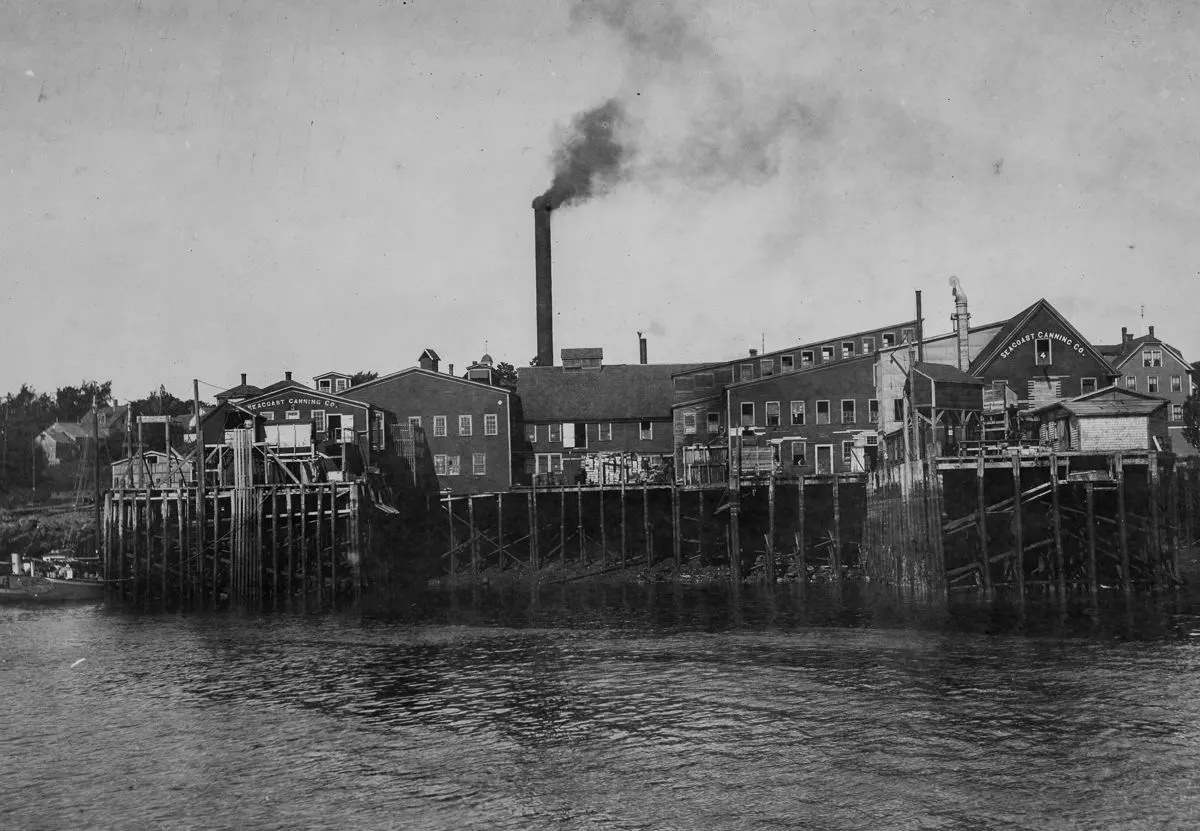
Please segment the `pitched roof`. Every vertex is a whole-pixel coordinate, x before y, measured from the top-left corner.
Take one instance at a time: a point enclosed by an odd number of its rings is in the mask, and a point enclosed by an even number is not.
[[[427,377],[480,387],[499,393],[508,394],[512,391],[505,387],[472,380],[468,378],[430,370],[416,366],[410,367],[381,376],[375,379],[357,384],[345,390],[343,394],[356,394],[373,386],[410,374],[417,374]],[[328,393],[319,393],[323,396],[328,396]],[[335,395],[330,397],[339,397]]]
[[[260,389],[258,394],[263,394],[294,387],[310,390],[314,389],[297,381],[285,378]]]
[[[599,347],[581,347],[579,348],[565,348],[561,350],[560,355],[563,361],[575,359],[603,359],[603,349]]]
[[[517,392],[521,400],[526,421],[583,421],[638,420],[650,418],[669,418],[674,398],[671,374],[702,366],[698,364],[611,364],[595,370],[566,370],[561,366],[541,367],[522,367],[518,369]]]
[[[962,383],[982,386],[986,383],[981,379],[962,371],[955,367],[949,365],[923,362],[914,362],[913,369],[936,382],[945,382]]]
[[[1028,307],[1012,317],[996,336],[991,341],[972,361],[970,367],[971,373],[979,373],[993,362],[1010,343],[1016,334],[1026,327],[1033,318],[1040,313],[1045,312],[1056,318],[1063,327],[1075,337],[1076,341],[1086,349],[1098,360],[1107,364],[1108,360],[1051,304],[1044,298],[1040,298]],[[1113,375],[1119,374],[1113,371]]]
[[[1102,416],[1137,416],[1150,414],[1170,403],[1165,399],[1113,385],[1071,399],[1052,402],[1027,411],[1027,415],[1035,415],[1061,408],[1077,416],[1085,417]]]
[[[269,398],[282,391],[291,389],[314,396],[318,396],[321,400],[329,400],[358,407],[366,407],[371,406],[361,401],[344,397],[342,394],[335,394],[317,391],[293,380],[273,384],[269,390],[264,390],[250,399],[238,402],[237,408],[244,410],[259,400]]]
[[[1182,364],[1189,366],[1182,354],[1178,349],[1155,336],[1148,334],[1135,338],[1131,338],[1127,343],[1097,347],[1106,357],[1114,367],[1118,368],[1130,360],[1145,347],[1158,346],[1170,353]],[[1104,350],[1113,350],[1110,354]]]
[[[261,392],[260,388],[250,384],[240,384],[222,392],[218,393],[214,396],[217,400],[238,399],[248,398],[257,395]]]
[[[802,380],[813,374],[829,371],[834,371],[865,362],[874,363],[876,357],[871,354],[864,354],[850,358],[837,360],[783,373],[776,373],[727,384],[726,389],[741,389],[764,383],[777,382],[781,379],[795,379]]]

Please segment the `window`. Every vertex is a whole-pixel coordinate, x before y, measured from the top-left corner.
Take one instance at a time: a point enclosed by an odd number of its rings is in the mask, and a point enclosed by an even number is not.
[[[805,424],[805,401],[794,401],[790,402],[791,420],[791,424],[797,426],[801,426]]]
[[[348,384],[348,379],[342,378],[336,378],[335,381],[334,392],[342,392],[347,388]]]
[[[312,410],[312,421],[315,433],[322,434],[326,431],[326,414],[324,410]]]
[[[674,389],[676,393],[692,391],[694,381],[692,377],[688,376],[683,377],[677,377],[673,379]]]
[[[473,420],[471,415],[459,415],[458,420],[458,434],[461,436],[469,436],[473,435]]]
[[[486,453],[472,453],[472,475],[477,476],[482,476],[486,475]]]
[[[261,413],[262,417],[267,421],[275,421],[275,412],[269,410]],[[315,412],[314,417],[315,419]]]
[[[760,372],[761,376],[769,376],[774,374],[774,359],[760,359]]]
[[[818,400],[816,403],[816,424],[821,425],[830,423],[830,402],[827,400]]]
[[[683,423],[685,435],[694,435],[696,431],[697,420],[695,412],[688,412],[683,414]]]
[[[1095,392],[1097,388],[1097,378],[1081,378],[1081,394],[1084,395]]]
[[[1171,404],[1171,421],[1180,422],[1184,420],[1183,411],[1183,404]]]
[[[1042,366],[1047,366],[1052,364],[1052,355],[1051,340],[1047,338],[1039,338],[1035,340],[1035,365]]]
[[[893,421],[901,422],[905,420],[904,405],[904,398],[893,399]]]
[[[433,431],[435,437],[443,437],[447,435],[447,418],[443,415],[435,415],[433,418]]]
[[[422,417],[418,415],[419,416],[408,416],[407,421],[408,425],[413,428],[420,428],[422,425]]]
[[[797,467],[802,467],[806,465],[806,441],[791,441],[792,453],[792,464]]]
[[[780,403],[777,401],[769,401],[765,403],[765,420],[766,426],[780,426]]]
[[[844,399],[841,403],[841,417],[842,423],[855,423],[856,419],[856,402],[852,399]]]
[[[640,422],[639,427],[639,438],[642,440],[651,440],[653,437],[653,426],[651,421],[645,420]]]
[[[435,474],[441,476],[447,475],[448,464],[447,463],[447,456],[443,454],[434,454],[434,460]]]
[[[285,412],[285,420],[300,420],[300,410],[289,410]]]
[[[823,346],[820,351],[821,353],[821,358],[822,362],[827,362],[832,360],[834,356],[834,348],[831,346]]]
[[[884,348],[887,348],[895,346],[895,333],[887,332],[881,334],[882,343]]]
[[[707,423],[708,433],[711,435],[720,433],[720,417],[719,413],[711,412],[707,414]]]
[[[562,454],[555,453],[551,454],[535,454],[535,472],[538,474],[550,474],[562,472]]]
[[[814,362],[814,352],[811,350],[802,350],[801,355],[801,368],[807,368],[812,366]]]
[[[852,358],[856,352],[853,341],[841,342],[841,355],[842,359]]]
[[[694,378],[696,389],[711,388],[713,384],[713,373],[698,373]]]
[[[1162,349],[1147,349],[1142,352],[1143,358],[1143,367],[1162,367]]]
[[[871,424],[877,424],[879,421],[879,401],[876,399],[869,399],[868,404],[868,417]]]
[[[902,342],[912,342],[914,339],[914,330],[911,328],[904,328],[901,332],[901,338]]]
[[[1137,391],[1137,380],[1136,376],[1129,375],[1125,377],[1125,385],[1127,389]]]
[[[1147,393],[1157,393],[1159,388],[1158,381],[1158,376],[1147,376]]]
[[[754,426],[755,420],[755,406],[753,402],[741,402],[741,416],[740,425],[743,427],[750,427]]]
[[[844,464],[849,465],[853,463],[853,455],[854,441],[844,441],[841,443],[842,449],[842,460]]]
[[[374,434],[372,437],[373,445],[376,449],[385,447],[385,436],[384,413],[380,412],[374,412],[373,429]]]
[[[322,392],[327,392],[327,393],[331,391],[331,381],[327,378],[323,378],[318,383],[318,390]]]
[[[753,364],[741,364],[739,370],[739,380],[744,381],[753,380]]]
[[[526,424],[526,439],[532,444],[536,443],[538,439],[537,440],[538,429],[536,424]]]
[[[561,423],[553,423],[548,425],[548,441],[552,443],[562,443],[562,427]]]
[[[1182,392],[1182,379],[1181,375],[1170,375],[1170,392]]]
[[[612,437],[612,423],[597,423],[597,440],[602,441],[611,441]]]
[[[789,354],[780,356],[781,372],[789,372],[794,370],[794,355]]]
[[[498,418],[497,414],[484,414],[484,434],[487,436],[494,436],[498,435]]]
[[[453,455],[451,456],[447,456],[447,475],[452,476],[457,476],[461,474],[460,463],[460,455]]]
[[[872,354],[875,350],[875,339],[872,337],[868,337],[862,339],[862,350],[863,354]]]

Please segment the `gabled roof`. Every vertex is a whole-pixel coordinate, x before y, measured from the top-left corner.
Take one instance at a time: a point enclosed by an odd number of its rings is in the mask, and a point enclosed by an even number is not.
[[[85,439],[91,437],[91,431],[79,424],[68,422],[55,422],[41,432],[59,443],[74,444],[77,439]]]
[[[336,371],[329,371],[313,377],[314,382],[324,378],[337,377],[343,377],[348,379],[352,377],[353,374]]]
[[[1114,385],[1067,400],[1052,402],[1030,410],[1026,414],[1030,416],[1052,411],[1061,408],[1079,417],[1116,416],[1135,416],[1148,415],[1166,406],[1169,402],[1165,399]]]
[[[298,387],[312,391],[316,391],[314,389],[294,380],[287,379],[283,379],[260,389],[260,394],[263,394],[294,387]]]
[[[1173,356],[1185,367],[1190,367],[1180,351],[1173,346],[1150,334],[1147,334],[1139,337],[1130,339],[1126,344],[1103,347],[1096,347],[1103,352],[1108,349],[1114,350],[1109,356],[1110,363],[1118,370],[1144,349],[1151,346],[1158,346]]]
[[[885,330],[894,330],[898,332],[905,328],[917,328],[917,319],[873,327],[853,333],[837,335],[806,343],[801,343],[752,356],[748,355],[740,356],[725,360],[696,365],[676,372],[678,373],[715,368],[769,358],[783,354],[792,353],[805,349],[814,349],[824,345],[837,343],[844,340],[850,340]],[[834,362],[841,362],[841,358]]]
[[[981,379],[960,370],[956,367],[943,364],[916,362],[913,366],[913,370],[922,374],[936,382],[959,383],[982,386],[986,383]]]
[[[560,356],[562,361],[577,359],[603,359],[603,349],[599,347],[581,347],[579,348],[565,348],[561,350]]]
[[[216,400],[239,399],[249,398],[262,392],[260,388],[250,384],[240,384],[215,395]]]
[[[330,400],[347,405],[364,408],[370,406],[361,401],[347,398],[342,395],[323,392],[319,392],[296,381],[288,381],[273,385],[269,392],[265,390],[250,399],[239,401],[237,405],[230,405],[240,409],[248,409],[254,404],[262,400],[273,397],[284,391],[290,390],[323,400]]]
[[[671,375],[701,366],[697,364],[613,364],[590,370],[567,370],[559,366],[518,368],[517,388],[526,421],[593,421],[663,419],[670,418],[674,396]]]
[[[384,375],[370,381],[363,382],[347,389],[345,392],[357,393],[377,385],[409,375],[415,374],[434,379],[458,383],[502,393],[507,395],[512,391],[507,388],[472,380],[467,378],[417,367],[409,367],[404,369]],[[320,395],[338,398],[325,393],[320,393]]]
[[[1056,309],[1045,298],[1041,298],[1013,317],[971,363],[970,373],[978,375],[998,357],[1010,343],[1015,335],[1020,332],[1039,314],[1046,313],[1055,318],[1065,331],[1069,332],[1075,339],[1096,360],[1112,368],[1107,359]],[[1113,369],[1112,375],[1119,374]]]
[[[421,354],[418,358],[423,358],[427,357],[435,361],[441,361],[440,357],[436,351],[432,348],[426,348]]]

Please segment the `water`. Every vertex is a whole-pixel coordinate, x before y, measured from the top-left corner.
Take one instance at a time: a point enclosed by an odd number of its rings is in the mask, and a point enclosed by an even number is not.
[[[0,803],[0,827],[18,829],[115,828],[595,829],[1192,828],[1200,824],[1200,641],[1200,611],[1188,597],[1142,602],[1127,611],[1117,597],[1099,618],[1052,602],[934,605],[857,586],[743,590],[666,586],[566,586],[538,590],[435,592],[405,599],[394,611],[313,616],[141,615],[98,607],[0,607],[0,684],[6,715],[0,747],[5,797]]]

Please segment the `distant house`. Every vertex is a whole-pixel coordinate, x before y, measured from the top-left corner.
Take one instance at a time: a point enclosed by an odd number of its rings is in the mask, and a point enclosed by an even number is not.
[[[53,467],[64,463],[77,461],[80,457],[86,442],[92,439],[93,431],[82,424],[69,422],[56,422],[37,434],[34,440],[35,445],[41,449],[49,466]]]
[[[1169,402],[1164,399],[1113,385],[1097,391],[1066,400],[1053,402],[1031,410],[1024,417],[1036,423],[1039,444],[1057,451],[1073,451],[1107,453],[1123,451],[1172,450],[1168,427],[1167,407]]]
[[[1200,452],[1184,439],[1184,404],[1192,391],[1194,380],[1194,369],[1184,358],[1180,351],[1156,336],[1154,326],[1150,326],[1146,335],[1135,337],[1123,326],[1121,343],[1099,347],[1119,374],[1118,384],[1128,390],[1147,393],[1168,400],[1167,418],[1174,452],[1184,455],[1194,455]]]
[[[602,348],[562,349],[560,366],[519,367],[517,389],[520,401],[524,439],[517,471],[523,481],[549,485],[563,483],[611,483],[619,481],[636,481],[670,472],[674,443],[671,377],[698,365],[692,364],[604,364]]]

